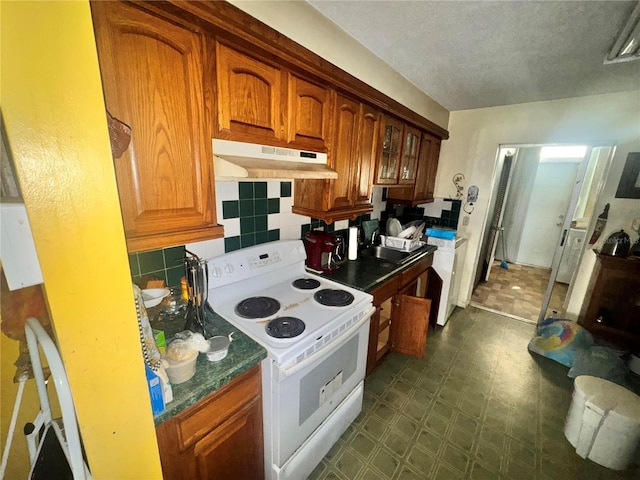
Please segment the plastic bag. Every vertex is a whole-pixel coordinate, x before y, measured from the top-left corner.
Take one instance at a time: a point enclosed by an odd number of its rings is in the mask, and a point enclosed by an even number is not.
[[[175,336],[175,340],[168,345],[165,353],[165,357],[178,361],[185,360],[192,358],[200,352],[207,352],[209,348],[209,343],[202,334],[192,332],[187,330],[177,333]]]
[[[625,386],[625,378],[628,370],[622,357],[625,353],[625,351],[613,349],[605,346],[596,345],[586,350],[577,353],[572,368],[568,371],[568,376],[572,378],[582,375],[587,375],[605,379],[617,384]]]

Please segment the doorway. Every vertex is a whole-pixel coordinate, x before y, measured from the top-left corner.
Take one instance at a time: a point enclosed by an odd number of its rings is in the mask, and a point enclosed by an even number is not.
[[[499,147],[488,216],[475,277],[471,303],[475,306],[533,323],[550,316],[565,317],[575,275],[587,245],[585,236],[594,216],[593,210],[614,150],[611,146],[568,145],[515,145]]]

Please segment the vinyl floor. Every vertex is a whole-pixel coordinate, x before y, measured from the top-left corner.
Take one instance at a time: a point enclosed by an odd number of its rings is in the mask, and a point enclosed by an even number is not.
[[[478,306],[531,321],[537,321],[542,304],[542,300],[549,281],[550,269],[516,264],[509,264],[507,269],[500,267],[500,261],[495,261],[492,267],[488,281],[480,283],[473,292],[471,301]],[[561,315],[563,305],[569,285],[556,282],[553,289],[551,299],[545,317]]]
[[[571,402],[572,380],[566,376],[568,369],[550,360],[530,354],[526,347],[534,332],[533,325],[473,307],[456,310],[445,327],[435,331],[430,328],[424,358],[419,360],[393,353],[365,380],[364,409],[309,477],[314,480],[445,479],[464,479],[561,480],[566,479],[611,480],[640,478],[640,468],[624,472],[613,471],[578,456],[563,435],[564,420]]]

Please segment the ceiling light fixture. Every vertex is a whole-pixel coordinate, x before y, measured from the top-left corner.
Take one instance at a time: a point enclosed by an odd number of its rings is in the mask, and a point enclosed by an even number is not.
[[[605,57],[604,64],[624,62],[640,59],[640,0],[633,10],[628,20],[607,56]]]

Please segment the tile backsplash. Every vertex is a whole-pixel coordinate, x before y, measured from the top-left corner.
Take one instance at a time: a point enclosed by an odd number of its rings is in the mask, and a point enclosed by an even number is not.
[[[183,260],[185,256],[185,246],[173,247],[131,254],[129,256],[129,261],[132,278],[134,282],[139,285],[143,276],[149,276],[156,277],[165,281],[165,285],[170,286],[179,286],[181,277],[185,275]]]
[[[218,223],[224,225],[225,233],[224,238],[128,255],[133,282],[139,283],[144,275],[151,275],[165,280],[166,286],[179,286],[181,278],[184,274],[183,258],[185,249],[203,258],[211,258],[232,251],[275,240],[294,239],[301,239],[307,231],[321,228],[330,233],[346,233],[349,226],[360,226],[362,221],[372,218],[378,218],[385,207],[382,188],[374,187],[372,198],[374,210],[371,214],[362,215],[354,220],[345,220],[327,224],[321,220],[291,213],[294,186],[292,181],[258,181],[232,182],[216,182],[216,206]]]
[[[397,217],[403,224],[416,220],[421,220],[425,222],[427,228],[435,226],[439,226],[457,229],[461,206],[461,201],[459,200],[440,198],[435,198],[433,203],[423,204],[414,207],[410,207],[399,204],[394,204],[388,203],[385,210],[380,217],[381,222],[385,222],[389,216]]]

